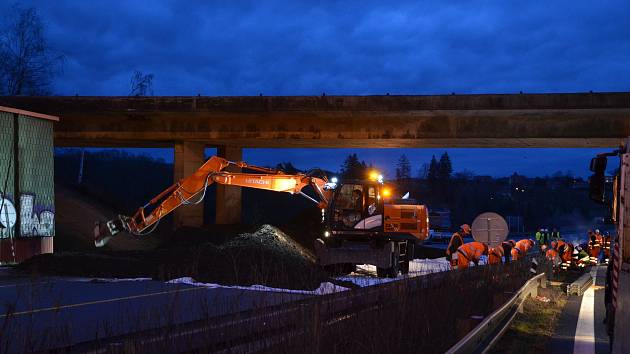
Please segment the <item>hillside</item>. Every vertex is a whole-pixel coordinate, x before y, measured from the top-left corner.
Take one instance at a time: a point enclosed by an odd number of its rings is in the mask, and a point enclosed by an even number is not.
[[[105,221],[117,216],[117,211],[84,193],[70,187],[66,187],[61,184],[57,183],[55,187],[56,210],[55,219],[55,251],[82,251],[94,249],[93,236],[93,229],[96,221]],[[111,250],[144,250],[156,248],[162,242],[163,236],[157,232],[149,237],[141,239],[132,237],[126,234],[113,238],[106,247]]]

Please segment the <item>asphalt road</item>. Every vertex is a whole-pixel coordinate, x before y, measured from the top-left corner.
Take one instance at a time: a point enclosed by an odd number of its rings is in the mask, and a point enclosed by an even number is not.
[[[556,326],[556,330],[549,344],[548,352],[559,353],[565,353],[584,352],[583,350],[575,347],[576,341],[576,332],[580,321],[583,321],[585,316],[581,313],[582,301],[593,301],[593,306],[591,312],[593,337],[589,339],[589,352],[598,353],[610,353],[609,340],[603,320],[605,315],[604,292],[606,266],[597,266],[596,270],[597,274],[595,282],[592,286],[594,291],[593,298],[585,299],[585,295],[579,296],[571,295],[561,314]]]
[[[138,331],[163,327],[221,315],[305,298],[309,295],[224,288],[207,288],[181,284],[170,284],[153,280],[135,281],[92,281],[85,279],[57,278],[56,277],[31,279],[4,275],[0,277],[0,353],[12,353],[57,348]]]

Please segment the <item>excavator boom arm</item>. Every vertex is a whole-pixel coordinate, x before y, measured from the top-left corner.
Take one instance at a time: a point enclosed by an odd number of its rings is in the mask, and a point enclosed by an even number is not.
[[[121,231],[125,230],[135,235],[146,235],[155,229],[160,220],[182,205],[199,203],[203,200],[207,187],[213,183],[260,189],[295,194],[301,194],[318,203],[319,207],[323,208],[327,205],[329,196],[325,187],[327,182],[325,178],[312,177],[302,173],[294,174],[286,174],[273,169],[249,165],[243,162],[232,162],[214,155],[191,175],[186,177],[168,188],[152,199],[145,205],[137,210],[131,217],[121,216],[106,223],[106,232],[98,222],[95,228],[95,243],[97,247],[105,245],[109,239]],[[255,171],[262,173],[242,173],[223,171],[230,165]],[[313,186],[319,201],[303,193],[302,189],[309,185]],[[146,213],[151,207],[151,212]]]

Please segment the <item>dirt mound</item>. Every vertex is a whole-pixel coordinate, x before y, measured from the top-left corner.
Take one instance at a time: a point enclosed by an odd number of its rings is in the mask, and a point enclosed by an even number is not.
[[[312,262],[315,261],[314,255],[308,250],[295,241],[290,237],[279,229],[270,225],[264,225],[253,233],[243,233],[220,247],[225,250],[253,247],[261,250],[265,249],[277,253],[278,256],[291,257],[295,257]]]
[[[95,221],[106,221],[117,215],[117,212],[103,203],[73,188],[57,183],[55,187],[55,202],[56,206],[55,223],[55,250],[64,251],[75,251],[90,250],[94,249],[93,236],[93,230]],[[155,233],[149,238],[138,239],[127,236],[114,238],[107,246],[110,250],[143,250],[152,249],[159,245],[162,239],[159,233]]]
[[[218,247],[207,247],[201,252],[198,273],[198,280],[202,281],[219,282],[225,284],[242,284],[247,285],[260,284],[278,287],[302,289],[303,288],[315,288],[329,277],[316,266],[314,256],[287,235],[275,227],[268,225],[264,225],[254,233],[244,233]]]
[[[269,225],[264,225],[253,233],[242,233],[219,245],[208,242],[202,244],[142,251],[114,251],[110,250],[83,252],[68,252],[36,256],[22,263],[18,268],[26,272],[91,277],[150,277],[155,279],[166,280],[188,276],[192,277],[201,282],[246,286],[256,284],[280,288],[313,290],[325,281],[330,281],[328,275],[319,269],[312,254],[279,229]]]

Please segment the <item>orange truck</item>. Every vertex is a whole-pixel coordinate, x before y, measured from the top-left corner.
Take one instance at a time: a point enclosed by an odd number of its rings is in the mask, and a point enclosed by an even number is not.
[[[315,248],[318,264],[329,269],[352,271],[357,264],[371,264],[377,267],[377,275],[381,277],[394,277],[409,270],[409,261],[413,259],[414,246],[428,237],[429,223],[427,206],[417,204],[413,199],[394,199],[390,188],[385,185],[381,176],[373,171],[366,180],[339,181],[335,178],[329,179],[319,172],[288,174],[283,171],[250,165],[244,162],[233,162],[213,155],[197,171],[172,185],[140,208],[131,216],[121,215],[105,223],[97,222],[95,229],[95,246],[104,246],[108,240],[122,232],[138,235],[146,235],[156,229],[160,221],[178,207],[202,202],[208,186],[214,183],[289,193],[302,196],[314,202],[322,211],[322,221],[326,227],[322,237],[315,240]],[[224,170],[230,165],[253,172],[229,172]]]

